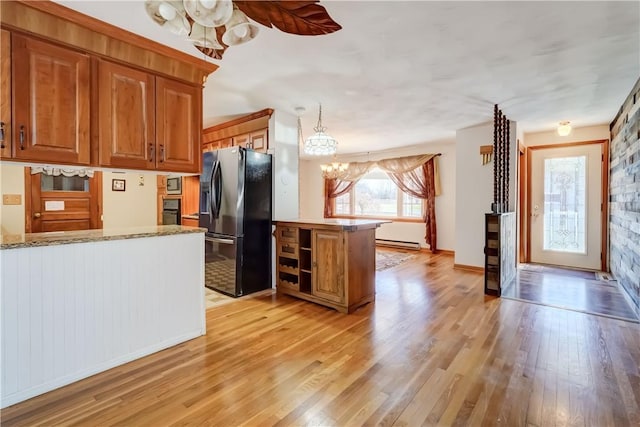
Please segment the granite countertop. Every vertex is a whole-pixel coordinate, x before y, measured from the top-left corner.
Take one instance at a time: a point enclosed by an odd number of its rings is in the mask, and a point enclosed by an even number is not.
[[[83,243],[99,241],[128,239],[170,235],[192,233],[204,233],[206,229],[197,227],[193,227],[174,225],[158,225],[156,226],[149,226],[125,228],[113,229],[102,229],[71,231],[36,233],[30,233],[21,235],[3,234],[0,235],[0,250],[10,249],[57,245],[76,243]]]
[[[279,220],[274,221],[275,224],[283,224],[287,223],[292,224],[309,224],[321,226],[330,226],[331,228],[335,228],[347,231],[352,231],[364,229],[376,228],[385,223],[391,223],[391,220],[379,220],[357,219],[330,219],[322,218],[320,219],[301,219]]]

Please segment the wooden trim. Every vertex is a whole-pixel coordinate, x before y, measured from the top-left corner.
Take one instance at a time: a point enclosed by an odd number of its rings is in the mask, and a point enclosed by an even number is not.
[[[454,250],[450,250],[438,249],[437,248],[436,253],[439,254],[450,256],[455,256],[455,252]],[[431,253],[431,250],[427,248],[421,248],[420,251],[428,252]]]
[[[202,144],[205,145],[212,142],[235,137],[266,129],[269,127],[269,120],[274,110],[272,109],[265,109],[233,120],[209,127],[203,130],[202,135]],[[268,135],[267,137],[267,145],[268,143]]]
[[[110,60],[149,71],[201,87],[209,73],[215,70],[217,66],[155,42],[139,43],[135,39],[148,40],[134,34],[81,14],[58,4],[47,1],[20,1],[0,1],[0,22],[4,28],[81,52],[106,58]],[[128,34],[132,36],[131,40],[127,37],[121,34]]]
[[[609,271],[607,267],[608,265],[608,245],[609,229],[608,225],[609,185],[609,140],[604,140],[602,147],[602,175],[601,177],[602,181],[601,188],[602,192],[601,197],[602,208],[601,209],[601,271]]]
[[[32,204],[31,197],[32,199],[31,178],[31,167],[24,167],[24,193],[25,212],[24,210],[25,218],[25,233],[31,233],[32,221],[31,216],[32,208]]]
[[[528,157],[528,148],[518,141],[519,147],[519,196],[519,215],[520,219],[519,238],[520,242],[519,247],[519,254],[518,258],[519,262],[527,262],[529,254],[527,247],[528,238],[526,238],[529,225],[528,221],[527,210],[528,205],[526,202],[528,193],[527,190],[527,181],[528,171],[527,167]]]
[[[424,220],[420,218],[415,218],[393,217],[382,217],[358,215],[334,215],[329,218],[348,219],[369,219],[384,220],[388,220],[394,222],[419,223],[424,224]],[[333,199],[333,200],[335,204],[335,199]]]
[[[240,117],[226,122],[211,126],[204,129],[204,132],[213,132],[244,123],[260,118],[267,116],[270,118],[273,113],[273,109],[268,108],[250,114],[245,116]]]
[[[609,234],[608,227],[608,209],[609,187],[609,140],[607,139],[574,142],[562,144],[539,145],[527,147],[528,150],[541,150],[551,148],[561,148],[590,145],[598,144],[602,144],[602,155],[601,198],[602,205],[601,214],[601,271],[607,271],[608,247],[608,238]],[[531,185],[531,176],[532,164],[531,155],[527,155],[527,224],[531,216],[531,206],[532,202]],[[525,262],[531,262],[531,230],[528,226],[526,231],[527,243],[527,253]]]
[[[484,273],[485,270],[484,267],[473,266],[460,264],[455,264],[454,262],[454,269],[462,270],[467,271],[480,273]]]

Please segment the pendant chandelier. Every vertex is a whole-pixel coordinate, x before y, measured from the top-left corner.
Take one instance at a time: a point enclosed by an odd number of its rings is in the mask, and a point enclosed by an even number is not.
[[[336,161],[336,156],[334,155],[332,163],[326,164],[321,164],[322,177],[326,179],[335,179],[343,177],[349,166],[349,163],[341,163]]]
[[[337,150],[337,141],[325,132],[326,128],[322,126],[322,109],[320,103],[319,110],[319,115],[317,125],[314,129],[315,133],[305,140],[303,149],[305,154],[318,156],[335,154]]]

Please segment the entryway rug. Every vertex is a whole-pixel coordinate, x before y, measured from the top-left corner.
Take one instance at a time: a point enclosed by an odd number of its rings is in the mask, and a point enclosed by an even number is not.
[[[408,253],[396,251],[391,251],[376,249],[376,271],[381,271],[389,269],[397,266],[415,257],[417,255]]]

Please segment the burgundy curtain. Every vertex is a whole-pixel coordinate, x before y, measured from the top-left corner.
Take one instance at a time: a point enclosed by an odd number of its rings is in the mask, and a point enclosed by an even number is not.
[[[425,212],[423,217],[426,227],[425,242],[429,244],[432,254],[437,251],[436,223],[435,210],[435,180],[434,159],[432,158],[421,166],[407,172],[401,173],[387,173],[391,180],[403,191],[415,197],[420,198],[425,200]]]
[[[331,200],[334,199],[350,191],[356,183],[358,181],[344,181],[337,179],[324,179],[325,185],[324,217],[329,218],[333,216],[334,212],[333,211],[334,205]]]

